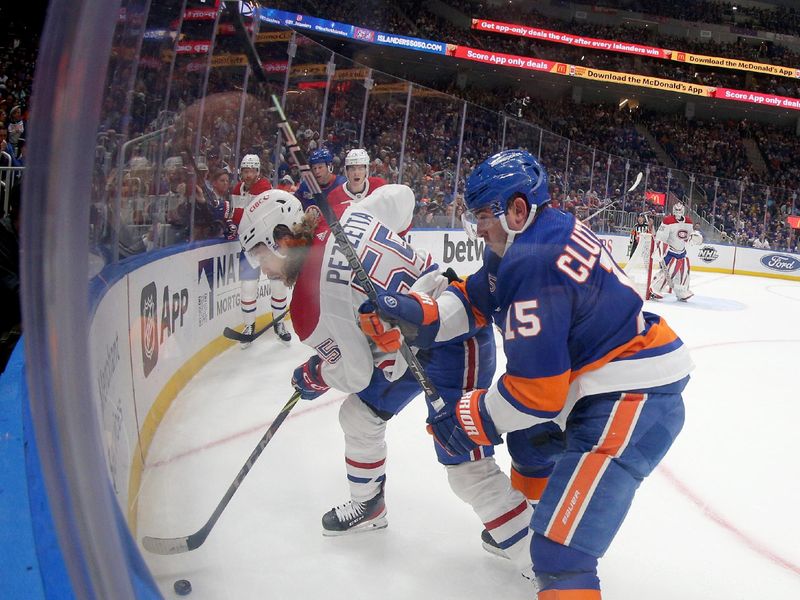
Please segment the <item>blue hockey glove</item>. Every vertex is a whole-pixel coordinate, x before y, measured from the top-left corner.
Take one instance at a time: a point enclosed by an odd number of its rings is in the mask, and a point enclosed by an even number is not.
[[[413,292],[408,294],[398,293],[379,293],[377,299],[377,306],[369,300],[365,301],[359,308],[361,330],[380,347],[386,345],[386,335],[389,331],[382,324],[381,319],[400,323],[400,329],[408,342],[415,346],[425,348],[433,344],[440,325],[437,302],[425,294]],[[398,348],[402,340],[398,339],[396,344]],[[410,329],[407,324],[414,325]]]
[[[321,371],[321,366],[322,362],[319,356],[315,354],[311,357],[303,364],[297,367],[294,371],[291,382],[294,388],[301,393],[301,398],[305,400],[313,400],[329,389],[322,378]]]
[[[485,407],[484,397],[487,391],[482,388],[465,393],[455,406],[449,407],[428,420],[427,430],[435,439],[438,444],[451,456],[455,456],[468,453],[480,446],[496,445],[502,443],[502,438],[497,432],[493,422]]]

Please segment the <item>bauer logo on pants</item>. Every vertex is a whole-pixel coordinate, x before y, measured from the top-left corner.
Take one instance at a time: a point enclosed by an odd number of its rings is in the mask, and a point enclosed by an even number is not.
[[[141,311],[141,340],[142,356],[144,376],[147,377],[156,365],[158,361],[158,352],[159,348],[157,314],[157,290],[155,282],[152,282],[146,286],[142,290],[140,307]]]

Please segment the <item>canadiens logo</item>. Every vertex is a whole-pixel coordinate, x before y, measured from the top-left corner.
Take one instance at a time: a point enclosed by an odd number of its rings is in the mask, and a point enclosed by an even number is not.
[[[716,260],[719,256],[718,251],[714,247],[710,246],[703,246],[698,252],[698,258],[706,263],[710,263]]]

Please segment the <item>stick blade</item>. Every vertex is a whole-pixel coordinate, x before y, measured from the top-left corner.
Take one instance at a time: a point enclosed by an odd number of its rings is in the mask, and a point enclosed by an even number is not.
[[[226,326],[223,332],[224,337],[232,340],[241,342],[252,341],[251,336],[247,336]]]
[[[167,555],[184,553],[189,551],[189,536],[174,538],[159,538],[148,536],[143,536],[142,541],[143,547],[150,552],[161,555]]]
[[[643,173],[639,172],[636,177],[634,182],[632,186],[629,188],[628,193],[632,192],[638,187],[641,182],[643,177]]]

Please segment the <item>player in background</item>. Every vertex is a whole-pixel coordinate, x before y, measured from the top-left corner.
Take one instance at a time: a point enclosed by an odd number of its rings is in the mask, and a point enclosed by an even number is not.
[[[685,302],[694,295],[689,289],[690,279],[690,263],[686,251],[686,245],[700,245],[703,241],[703,235],[694,229],[691,219],[685,215],[685,207],[680,201],[673,206],[673,214],[663,220],[655,236],[656,241],[667,245],[667,250],[662,259],[658,259],[661,268],[651,287],[651,298],[656,299],[662,299],[664,294],[673,290],[678,300]],[[660,253],[660,248],[655,250]]]
[[[660,316],[642,311],[642,299],[598,238],[574,216],[549,207],[547,175],[540,163],[526,151],[509,149],[489,157],[472,172],[466,184],[467,229],[487,242],[483,266],[460,286],[452,286],[437,299],[395,293],[379,295],[378,304],[386,316],[404,320],[420,327],[417,340],[445,341],[461,334],[473,323],[494,321],[502,330],[507,371],[488,389],[478,388],[464,395],[455,408],[429,419],[431,433],[452,452],[461,454],[498,441],[501,434],[554,422],[566,432],[566,451],[560,455],[532,518],[531,557],[541,600],[599,600],[601,596],[597,565],[624,519],[639,485],[660,461],[683,426],[684,416],[682,393],[693,365],[686,347]]]
[[[238,228],[245,208],[258,195],[273,188],[268,179],[262,176],[260,158],[254,154],[247,154],[242,159],[239,170],[240,179],[234,188],[232,196],[232,205],[226,213],[226,232],[228,240],[239,239]],[[260,268],[250,265],[243,251],[239,258],[240,302],[244,324],[243,333],[248,335],[254,332],[257,305],[259,274]],[[287,289],[280,280],[270,280],[271,307],[274,318],[285,310],[287,305]],[[274,331],[283,342],[291,341],[291,334],[287,331],[282,321],[275,324]],[[240,348],[249,348],[250,342],[240,342]]]
[[[366,149],[351,149],[345,157],[345,168],[346,182],[331,191],[328,195],[329,204],[333,207],[340,205],[348,206],[352,203],[356,203],[367,197],[376,190],[387,183],[382,177],[369,177],[369,169],[370,159]]]
[[[351,277],[350,267],[327,226],[316,211],[303,212],[299,200],[275,190],[258,197],[248,208],[241,227],[245,250],[259,261],[265,274],[282,277],[286,285],[294,285],[292,304],[295,330],[301,341],[317,352],[294,372],[293,383],[307,400],[315,398],[331,387],[349,393],[338,414],[345,437],[345,464],[351,499],[327,512],[322,519],[324,535],[331,536],[387,527],[384,493],[386,462],[386,423],[422,391],[399,352],[384,350],[387,339],[372,343],[360,332],[358,308],[367,297]],[[405,185],[385,185],[351,208],[340,204],[334,209],[377,288],[388,291],[418,289],[435,296],[448,284],[425,251],[412,249],[400,235],[411,225],[415,203],[413,192]],[[473,508],[502,549],[517,560],[521,571],[531,564],[528,553],[530,509],[525,498],[495,463],[491,446],[451,455],[437,447],[437,457],[445,465],[452,490]],[[455,403],[468,388],[490,385],[495,366],[494,334],[491,327],[474,328],[451,342],[421,354],[420,358],[445,401]]]
[[[636,250],[639,242],[639,237],[641,233],[652,233],[652,228],[645,214],[638,214],[636,223],[631,231],[628,249],[628,258],[631,258]]]
[[[342,185],[346,182],[346,178],[340,175],[338,176],[333,174],[333,156],[330,151],[324,148],[312,151],[308,158],[312,174],[321,188],[323,196],[327,198],[331,191]],[[295,194],[301,202],[304,209],[316,204],[313,195],[305,181],[302,181]]]

